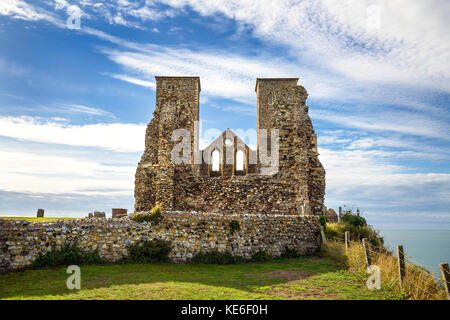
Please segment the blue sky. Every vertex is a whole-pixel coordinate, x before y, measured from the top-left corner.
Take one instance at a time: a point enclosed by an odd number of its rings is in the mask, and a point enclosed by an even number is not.
[[[44,207],[48,216],[83,216],[94,210],[110,212],[112,207],[133,208],[134,171],[144,147],[144,133],[155,106],[155,75],[195,75],[201,77],[201,94],[202,146],[228,126],[253,145],[256,126],[256,101],[254,86],[257,77],[297,77],[310,94],[307,103],[318,138],[320,158],[327,172],[326,206],[336,208],[340,205],[361,209],[368,222],[379,228],[450,229],[449,121],[450,81],[450,34],[447,20],[450,10],[449,1],[380,1],[358,0],[334,1],[253,1],[179,0],[145,1],[44,0],[40,1],[1,0],[0,9],[0,215],[34,215],[37,207]],[[80,29],[66,22],[77,21],[69,17],[80,17]]]

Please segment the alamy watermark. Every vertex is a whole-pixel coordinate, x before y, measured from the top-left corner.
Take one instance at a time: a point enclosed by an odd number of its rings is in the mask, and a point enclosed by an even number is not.
[[[381,274],[380,267],[375,265],[371,265],[366,269],[366,273],[370,274],[366,282],[367,288],[371,290],[375,289],[380,290],[381,288]]]
[[[71,274],[67,279],[66,284],[67,288],[70,290],[78,289],[77,290],[81,289],[81,270],[79,266],[75,265],[71,265],[67,267],[66,273]]]
[[[204,163],[211,165],[213,160],[212,153],[217,150],[221,154],[223,145],[221,140],[215,140],[210,144],[211,152],[201,152],[198,145],[200,139],[199,126],[199,121],[194,121],[194,143],[192,143],[191,131],[184,129],[177,129],[172,132],[171,141],[175,143],[171,151],[171,160],[175,165],[190,164],[193,158],[195,164],[200,164]],[[258,149],[259,163],[261,166],[260,175],[272,175],[277,173],[279,168],[279,129],[273,129],[269,130],[263,129],[259,129],[259,145]],[[245,150],[245,144],[239,139],[239,146],[233,146],[234,137],[226,130],[225,141],[231,141],[225,148],[236,148],[239,150]],[[220,161],[228,165],[233,165],[235,161],[235,152],[227,152],[225,157],[219,157]],[[249,153],[248,164],[258,164],[258,158],[255,153]],[[248,137],[250,140],[254,137],[253,132],[247,132],[248,134],[244,139]],[[246,133],[241,128],[235,131]],[[270,148],[268,142],[270,140]],[[220,132],[218,129],[216,132]]]
[[[81,22],[82,12],[80,8],[78,6],[74,5],[70,5],[66,2],[64,1],[60,1],[56,0],[55,3],[55,8],[56,10],[60,10],[66,8],[66,10],[68,17],[66,21],[66,27],[69,29],[81,30]]]

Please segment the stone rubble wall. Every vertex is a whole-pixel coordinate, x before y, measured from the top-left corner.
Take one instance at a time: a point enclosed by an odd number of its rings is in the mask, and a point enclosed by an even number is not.
[[[158,203],[164,210],[173,211],[220,212],[228,214],[238,213],[259,214],[281,214],[292,215],[300,212],[301,206],[308,205],[312,214],[319,215],[323,213],[325,190],[325,171],[318,157],[317,136],[308,113],[306,102],[308,95],[305,88],[297,84],[298,79],[258,79],[256,85],[257,107],[257,150],[247,150],[257,155],[257,164],[244,175],[234,173],[233,166],[222,162],[219,177],[205,170],[211,163],[194,163],[194,154],[204,152],[207,159],[216,148],[218,140],[222,159],[228,158],[228,154],[224,139],[219,138],[204,150],[200,151],[194,143],[196,128],[195,121],[199,120],[199,107],[200,79],[196,77],[156,77],[157,89],[155,111],[146,131],[145,149],[135,174],[135,211],[148,211]],[[263,130],[267,130],[267,150],[271,148],[271,129],[277,129],[279,133],[278,173],[266,176],[267,165],[260,161],[261,143]],[[174,129],[184,129],[189,131],[191,139],[191,161],[183,165],[172,163],[171,152],[177,142],[172,140],[172,134]],[[238,140],[236,138],[229,148],[233,149]],[[230,135],[235,136],[228,128]]]
[[[9,270],[20,269],[30,264],[40,254],[61,247],[66,243],[75,244],[86,250],[98,249],[100,256],[110,261],[115,261],[127,255],[127,245],[143,240],[159,239],[172,241],[173,247],[170,257],[174,263],[184,263],[200,251],[207,252],[216,249],[220,251],[229,251],[233,254],[249,258],[254,253],[261,249],[273,255],[279,255],[286,246],[297,249],[303,255],[314,254],[320,247],[321,240],[318,216],[278,215],[257,215],[245,214],[239,215],[207,214],[175,211],[165,213],[162,221],[158,224],[133,222],[129,217],[114,219],[92,219],[60,220],[52,222],[31,222],[20,220],[0,220],[0,269]],[[230,225],[231,220],[239,220],[240,230],[232,232]]]
[[[175,178],[177,182],[175,188],[173,206],[175,210],[209,212],[220,212],[226,214],[231,214],[244,212],[251,214],[280,214],[293,215],[298,214],[297,205],[296,201],[291,200],[297,197],[295,181],[286,181],[281,175],[269,176],[263,176],[256,174],[248,174],[244,176],[234,176],[228,179],[221,177],[214,178],[197,176],[184,172],[180,174],[177,172],[181,169],[177,167]]]

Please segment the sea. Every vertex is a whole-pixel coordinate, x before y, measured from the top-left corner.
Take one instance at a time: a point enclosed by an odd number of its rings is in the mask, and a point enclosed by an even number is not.
[[[437,278],[441,276],[439,268],[439,263],[446,262],[450,263],[450,230],[380,230],[380,234],[384,237],[385,243],[385,247],[392,251],[396,256],[396,245],[403,245],[405,254],[411,261],[426,267],[429,271],[434,272]]]

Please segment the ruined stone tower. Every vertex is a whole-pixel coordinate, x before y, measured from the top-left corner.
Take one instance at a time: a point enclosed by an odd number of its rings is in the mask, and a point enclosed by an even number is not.
[[[146,132],[146,147],[136,172],[135,197],[135,212],[148,211],[157,203],[161,204],[164,210],[193,210],[203,212],[282,214],[322,213],[325,189],[325,171],[318,158],[317,147],[317,139],[306,107],[307,91],[301,86],[297,85],[298,78],[266,79],[257,79],[255,88],[257,99],[257,150],[252,150],[228,128],[204,150],[198,150],[198,132],[200,81],[199,77],[156,77],[156,107]],[[191,150],[188,161],[182,164],[175,164],[171,157],[173,148],[179,141],[173,141],[172,133],[177,129],[185,129],[188,133]],[[214,169],[210,161],[214,152],[218,153],[220,164],[219,168]],[[239,152],[244,159],[242,168],[237,166],[236,158]]]

